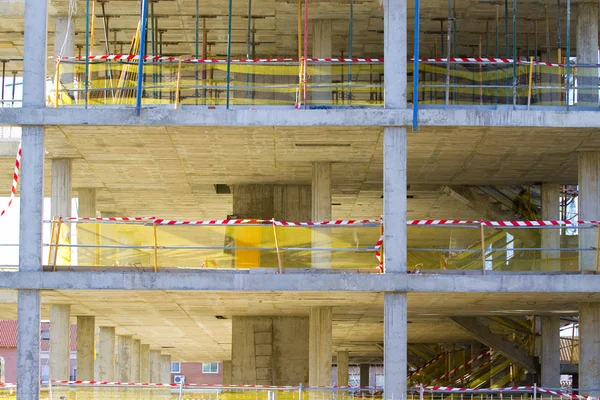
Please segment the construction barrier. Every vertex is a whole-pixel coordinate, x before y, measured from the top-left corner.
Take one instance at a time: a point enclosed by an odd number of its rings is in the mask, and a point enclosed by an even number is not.
[[[131,218],[58,218],[44,223],[50,224],[50,241],[46,237],[45,252],[48,270],[57,270],[67,267],[131,267],[153,271],[165,268],[190,268],[225,269],[271,268],[281,271],[288,268],[313,268],[322,263],[322,268],[341,268],[348,272],[384,272],[385,241],[383,221],[377,220],[348,220],[309,222],[246,219],[190,221],[171,220],[153,217]],[[409,273],[434,273],[445,270],[485,272],[543,272],[548,271],[577,272],[582,269],[596,271],[600,265],[598,221],[526,221],[408,220],[407,225],[407,268]],[[553,231],[557,233],[553,245],[541,240]],[[66,238],[64,232],[71,232]]]
[[[307,60],[306,83],[300,62],[294,58],[275,58],[251,60],[231,60],[229,66],[226,60],[204,60],[154,56],[146,56],[143,66],[142,105],[196,105],[214,107],[226,105],[250,107],[268,105],[296,107],[382,107],[384,86],[383,59],[373,58],[353,58],[347,59],[325,58]],[[515,63],[508,59],[482,58],[453,58],[449,61],[434,58],[421,60],[419,67],[419,103],[424,104],[551,106],[578,105],[590,105],[589,98],[595,94],[597,108],[598,84],[587,78],[600,70],[598,66],[571,65],[519,61]],[[135,103],[139,57],[131,55],[90,56],[87,67],[82,57],[66,57],[57,60],[53,84],[54,90],[49,94],[48,104],[55,107],[74,105],[122,105]],[[412,81],[413,63],[407,65],[408,80]],[[412,85],[407,85],[407,99],[412,100]]]

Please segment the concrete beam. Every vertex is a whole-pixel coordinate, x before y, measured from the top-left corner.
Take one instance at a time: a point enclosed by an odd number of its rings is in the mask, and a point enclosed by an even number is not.
[[[248,271],[220,272],[194,270],[178,272],[173,271],[152,273],[131,271],[125,272],[14,272],[0,271],[0,289],[81,290],[171,290],[258,291],[293,291],[308,292],[333,291],[424,292],[457,293],[578,293],[595,294],[600,286],[600,275],[548,274],[519,274],[496,272],[489,272],[485,275],[421,274],[337,274],[301,273],[295,274],[249,273]]]
[[[513,344],[508,341],[501,335],[492,333],[488,327],[480,323],[477,318],[469,317],[449,317],[454,323],[478,341],[498,352],[507,358],[522,366],[528,371],[532,373],[538,373],[538,367],[535,358],[531,357],[524,351],[515,347]]]
[[[369,126],[374,127],[389,126],[402,127],[412,125],[412,109],[402,109],[301,110],[283,109],[277,107],[254,110],[205,110],[184,106],[177,110],[160,107],[142,110],[142,114],[138,117],[132,108],[90,108],[86,110],[81,108],[48,108],[27,110],[20,108],[0,108],[0,124],[12,126],[47,125],[91,125],[114,126],[302,126]],[[518,107],[516,111],[502,106],[455,109],[451,107],[442,109],[432,108],[422,105],[419,112],[419,126],[466,126],[499,127],[597,128],[598,111],[571,108],[571,112],[566,112],[564,108],[542,107],[532,112]]]

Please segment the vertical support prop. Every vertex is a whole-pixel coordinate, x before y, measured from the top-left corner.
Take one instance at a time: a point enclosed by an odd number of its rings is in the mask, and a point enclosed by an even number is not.
[[[484,228],[485,230],[485,226],[482,222],[481,227],[481,244],[482,264],[482,272],[484,276],[486,274],[486,270],[485,263],[486,265],[485,246],[485,235]]]
[[[155,221],[153,224],[153,229],[154,249],[154,272],[158,272],[158,250],[157,231],[157,225]]]
[[[570,88],[570,53],[571,37],[570,33],[571,29],[571,0],[567,0],[567,11],[566,41],[567,39],[566,46],[566,107],[569,111],[570,100],[569,102]]]
[[[513,53],[513,109],[516,109],[517,101],[517,86],[518,82],[517,77],[517,31],[516,33],[517,27],[517,0],[513,0],[513,25],[512,29]]]
[[[89,70],[90,72],[89,63],[89,35],[90,31],[89,22],[89,16],[90,12],[89,7],[90,0],[86,0],[86,10],[85,43],[85,81],[84,85],[85,89],[85,108],[88,109],[89,93]]]
[[[530,109],[532,93],[532,82],[533,74],[534,58],[532,55],[530,58],[529,70],[528,85],[528,93],[527,106],[528,110]]]
[[[56,267],[58,254],[58,251],[60,243],[60,234],[62,221],[62,217],[59,217],[58,219],[56,233],[56,241],[54,251],[53,267],[53,271],[56,271]]]
[[[414,45],[413,68],[413,131],[419,131],[418,106],[418,94],[419,72],[419,49],[420,27],[420,0],[415,0],[414,29]],[[448,91],[447,94],[448,97]]]
[[[448,13],[447,32],[447,36],[446,53],[447,57],[446,74],[445,102],[446,106],[449,104],[450,82],[450,69],[451,47],[451,30],[452,26],[451,7],[451,0],[448,0]]]
[[[56,64],[55,85],[55,91],[54,108],[58,108],[59,98],[59,88],[60,68],[60,59],[57,59]]]
[[[230,103],[230,81],[231,75],[230,77],[231,71],[231,41],[232,19],[232,0],[228,0],[228,22],[227,45],[227,61],[226,84],[226,109],[229,109]]]
[[[147,24],[147,12],[148,0],[141,0],[141,10],[140,14],[141,24],[140,35],[139,58],[137,76],[137,83],[136,106],[136,115],[140,116],[141,112],[142,99],[143,91],[143,67],[145,55],[146,30]]]
[[[175,97],[175,109],[178,109],[179,105],[180,97],[181,74],[182,64],[182,56],[179,57],[179,58],[177,74],[176,88]]]
[[[281,253],[279,245],[276,227],[275,219],[272,219],[272,225],[273,229],[274,239],[277,255],[279,271],[280,274],[283,274],[283,269],[282,264]]]

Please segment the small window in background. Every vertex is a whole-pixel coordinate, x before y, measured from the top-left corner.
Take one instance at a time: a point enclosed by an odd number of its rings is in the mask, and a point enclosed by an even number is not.
[[[214,362],[216,363],[203,363],[202,366],[202,372],[205,373],[218,373],[218,363]]]
[[[181,366],[180,362],[172,362],[171,365],[171,373],[180,373],[181,371]]]

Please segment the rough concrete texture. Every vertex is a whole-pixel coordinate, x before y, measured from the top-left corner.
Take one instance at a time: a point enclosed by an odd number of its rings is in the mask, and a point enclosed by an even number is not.
[[[140,382],[147,383],[151,382],[150,371],[150,344],[141,344],[140,349]]]
[[[314,162],[312,166],[312,221],[327,221],[331,220],[332,210],[332,167],[331,163],[325,162]],[[331,248],[330,229],[312,229],[312,248]],[[331,253],[324,251],[316,251],[311,253],[312,259],[311,268],[331,268]]]
[[[161,382],[164,384],[170,384],[171,382],[171,356],[169,355],[161,355],[160,365],[161,373]]]
[[[97,207],[96,188],[80,188],[78,191],[78,217],[92,218],[96,217]],[[94,225],[78,224],[76,225],[77,233],[77,240],[78,244],[82,244],[95,245],[97,240],[96,230]],[[100,253],[99,249],[89,248],[78,248],[77,254],[78,258],[78,264],[82,266],[85,265],[99,265],[99,257]]]
[[[50,379],[59,380],[68,380],[70,377],[70,305],[52,305],[50,311],[50,344],[49,367],[49,373]]]
[[[559,198],[556,194],[560,192],[560,184],[554,184],[544,183],[541,188],[542,220],[559,220]],[[554,251],[550,250],[541,252],[542,260],[546,258],[546,262],[542,264],[541,269],[545,271],[561,271],[560,251]],[[560,230],[556,229],[543,229],[541,232],[541,248],[560,248]]]
[[[116,340],[114,327],[100,327],[99,332],[98,347],[96,357],[96,380],[105,381],[115,381],[115,342]]]
[[[332,385],[332,307],[310,307],[309,312],[309,386],[327,386]]]
[[[132,358],[133,354],[132,350],[133,344],[133,340],[131,335],[119,335],[117,342],[117,372],[116,379],[121,382],[132,382]]]
[[[160,350],[150,350],[149,355],[149,365],[150,383],[158,383],[162,382],[161,373],[161,355]]]
[[[231,385],[232,383],[232,362],[231,360],[227,360],[222,362],[223,383],[223,385]]]
[[[387,379],[385,381],[385,400],[404,398],[407,386],[406,380],[407,372],[407,296],[403,293],[386,293],[384,300],[384,347],[385,351],[384,356],[384,375]]]
[[[59,219],[60,217],[67,218],[71,217],[71,189],[72,159],[52,159],[52,170],[51,185],[52,189],[51,198],[51,217]],[[71,248],[67,247],[60,247],[57,251],[56,260],[54,260],[54,254],[52,261],[59,265],[71,266]],[[71,224],[61,224],[59,244],[71,244]]]
[[[308,319],[304,317],[234,317],[232,321],[232,342],[231,381],[237,384],[287,385],[294,385],[300,383],[308,383]]]
[[[40,344],[40,319],[41,315],[40,304],[40,292],[36,290],[20,290],[18,293],[18,321],[17,350],[17,385],[19,389],[16,396],[18,400],[39,400],[40,372],[39,352]]]
[[[141,366],[140,362],[141,356],[141,342],[139,339],[135,339],[132,341],[131,362],[131,375],[130,382],[141,382]]]
[[[82,380],[94,380],[94,367],[95,345],[95,317],[91,316],[77,316],[77,379]]]
[[[349,382],[349,351],[337,351],[337,359],[336,363],[337,367],[336,372],[336,378],[337,386],[348,386]]]
[[[579,214],[578,219],[585,220],[599,220],[600,218],[600,185],[600,152],[591,152],[578,152],[579,210]],[[579,232],[579,247],[591,249],[598,246],[598,229],[581,229]],[[579,255],[579,266],[581,270],[593,271],[597,271],[597,263],[595,251],[582,251]]]
[[[548,388],[560,387],[560,317],[556,316],[543,316],[541,319],[542,345],[541,362],[541,383],[542,387],[550,387]]]
[[[598,337],[600,330],[600,303],[581,303],[579,306],[579,317],[580,321],[579,328],[580,349],[579,372],[579,382],[580,394],[596,397],[600,395],[600,390],[589,391],[585,389],[600,389],[600,341]]]

